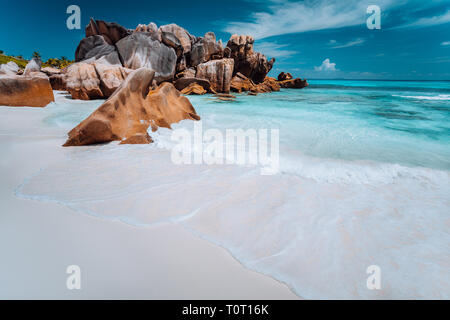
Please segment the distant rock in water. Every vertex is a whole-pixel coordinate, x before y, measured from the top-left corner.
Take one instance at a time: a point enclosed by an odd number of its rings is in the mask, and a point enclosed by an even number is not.
[[[240,73],[247,77],[257,84],[263,82],[265,78],[272,68],[275,62],[273,57],[269,62],[263,54],[253,51],[254,39],[253,37],[246,35],[232,35],[226,46],[230,49],[231,55],[235,62],[234,74]]]
[[[295,79],[293,79],[281,81],[278,82],[280,86],[280,87],[284,88],[297,89],[301,89],[306,87],[309,85],[307,81],[308,80],[303,80],[299,78]]]
[[[185,97],[170,83],[165,82],[152,91],[152,84],[155,72],[147,68],[142,68],[132,72],[111,97],[87,118],[69,132],[67,141],[63,146],[77,146],[116,141],[123,143],[150,143],[151,139],[146,132],[150,125],[154,132],[159,127],[170,128],[170,125],[185,119],[198,120],[200,119],[190,101]]]
[[[278,76],[278,78],[277,76],[278,81],[282,81],[289,80],[293,79],[293,77],[291,73],[289,73],[281,72]]]

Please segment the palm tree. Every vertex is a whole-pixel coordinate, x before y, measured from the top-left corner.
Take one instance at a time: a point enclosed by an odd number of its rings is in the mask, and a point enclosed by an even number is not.
[[[40,61],[41,57],[41,56],[39,52],[33,52],[33,53],[32,57],[35,58],[39,59]]]

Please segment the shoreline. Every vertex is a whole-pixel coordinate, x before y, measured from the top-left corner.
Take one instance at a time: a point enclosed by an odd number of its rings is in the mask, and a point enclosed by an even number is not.
[[[60,204],[18,198],[15,193],[29,178],[39,172],[40,168],[62,160],[65,152],[60,142],[64,139],[46,126],[40,128],[37,124],[34,131],[31,124],[43,118],[41,110],[30,108],[1,108],[0,144],[3,150],[9,151],[2,160],[1,171],[4,178],[0,187],[4,212],[0,226],[1,249],[5,262],[0,265],[1,297],[7,299],[50,299],[54,298],[71,299],[221,299],[299,299],[286,285],[274,279],[246,268],[226,250],[194,235],[181,226],[169,223],[149,228],[137,228],[129,225],[91,216],[87,213],[82,215]],[[82,291],[70,291],[65,288],[66,265],[80,263],[82,274]],[[28,124],[25,134],[19,132],[24,129],[22,119]],[[11,163],[20,171],[12,170]],[[111,260],[120,266],[110,265]],[[87,279],[83,281],[85,273]]]

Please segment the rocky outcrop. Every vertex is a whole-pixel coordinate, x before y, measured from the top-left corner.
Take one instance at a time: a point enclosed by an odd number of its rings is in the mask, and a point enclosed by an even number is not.
[[[220,92],[229,93],[234,66],[234,60],[229,58],[225,58],[220,60],[214,60],[198,65],[197,68],[196,77],[201,79],[205,79],[209,81],[211,85],[211,90],[216,92]]]
[[[196,84],[200,86],[206,90],[206,91],[210,91],[211,87],[211,85],[209,81],[204,79],[196,78],[192,77],[194,78],[181,78],[175,81],[174,84],[177,90],[181,91],[192,84]]]
[[[221,42],[222,41],[216,42],[216,35],[212,32],[207,32],[204,37],[197,38],[193,44],[190,56],[190,65],[194,67],[202,63],[212,60],[221,59],[224,57],[223,50],[223,46]]]
[[[176,38],[177,38],[179,42],[183,48],[183,53],[186,54],[190,52],[192,46],[191,41],[195,38],[189,34],[185,29],[175,24],[170,24],[168,25],[164,25],[159,28],[159,32],[162,34],[163,32],[167,34],[170,33]]]
[[[233,35],[227,43],[231,58],[233,58],[235,62],[235,66],[234,70],[235,74],[239,72],[250,79],[256,84],[263,82],[266,76],[270,72],[276,60],[273,57],[269,62],[263,54],[253,51],[254,37],[243,35]]]
[[[75,61],[77,62],[89,59],[96,60],[101,58],[105,56],[108,61],[112,64],[120,64],[120,60],[118,59],[118,55],[114,54],[116,51],[115,46],[108,43],[103,36],[99,35],[95,35],[82,39],[77,48],[75,54]]]
[[[66,78],[64,74],[55,74],[48,77],[52,88],[54,90],[67,91]]]
[[[146,68],[142,68],[132,72],[111,97],[87,118],[69,132],[67,141],[63,146],[76,146],[115,141],[120,141],[124,143],[149,143],[152,139],[146,135],[150,125],[154,131],[159,127],[170,128],[170,125],[185,119],[199,120],[200,118],[187,98],[182,96],[172,84],[165,82],[155,89],[151,90],[154,72]]]
[[[45,67],[41,69],[41,72],[45,73],[47,76],[51,76],[57,74],[61,74],[61,69],[56,68],[52,67]]]
[[[255,84],[252,81],[242,74],[238,72],[232,79],[230,86],[231,91],[239,93],[246,91],[250,91],[255,88]]]
[[[306,87],[309,85],[306,79],[304,80],[303,80],[299,78],[295,79],[291,79],[289,80],[279,81],[278,83],[282,88],[299,89],[301,89]]]
[[[231,84],[231,90],[240,93],[244,92],[261,93],[267,93],[280,90],[280,86],[276,80],[276,79],[270,77],[266,77],[262,83],[256,84],[252,81],[240,73],[237,73],[233,78]]]
[[[64,73],[63,79],[60,80],[52,76],[52,80],[57,87],[60,83],[65,84],[65,88],[71,95],[73,99],[89,100],[96,99],[104,99],[110,97],[114,92],[122,83],[127,77],[132,70],[116,65],[110,65],[99,63],[87,63],[81,62],[69,66]]]
[[[158,28],[156,23],[140,24],[133,30],[129,30],[115,23],[109,23],[104,21],[92,19],[86,29],[86,37],[80,43],[76,52],[76,61],[96,65],[109,65],[131,69],[148,68],[155,71],[154,82],[158,84],[164,81],[170,81],[175,83],[176,87],[182,90],[191,85],[192,81],[177,81],[183,78],[194,78],[206,80],[211,85],[207,88],[203,83],[195,82],[209,92],[221,92],[228,93],[230,88],[236,92],[256,90],[266,92],[267,88],[278,88],[271,81],[269,86],[266,78],[273,66],[275,59],[268,60],[263,54],[253,51],[254,41],[253,37],[244,35],[232,35],[224,49],[221,39],[217,41],[214,32],[208,32],[202,37],[195,37],[183,28],[175,24],[164,25]],[[67,83],[82,83],[69,86],[75,94],[74,98],[82,97],[91,99],[108,97],[119,82],[124,81],[117,70],[111,72],[116,75],[110,82],[115,84],[106,88],[107,93],[98,85],[93,85],[102,81],[101,76],[97,75],[97,79],[82,78],[74,81],[67,79]],[[68,77],[55,77],[51,74],[54,87],[62,88],[62,82]],[[295,88],[302,87],[297,80],[280,84],[282,87]],[[289,73],[283,73],[278,76],[280,81],[294,80]],[[87,71],[87,67],[81,65],[82,74],[87,77],[95,74]],[[99,89],[103,95],[98,95]],[[265,83],[257,89],[258,85]]]
[[[107,65],[98,63],[97,62],[94,66],[100,81],[100,88],[104,97],[106,98],[111,96],[133,70],[121,67],[116,65],[112,66]]]
[[[293,77],[291,73],[289,73],[281,72],[278,76],[278,78],[277,76],[278,81],[282,81],[289,80],[293,79]]]
[[[99,20],[95,20],[91,18],[90,22],[85,30],[86,34],[86,37],[89,37],[97,35],[101,35],[108,44],[113,45],[123,38],[124,38],[132,32],[116,23],[112,23]]]
[[[266,77],[262,83],[260,83],[254,87],[251,91],[257,93],[268,93],[273,92],[280,91],[280,86],[276,79],[271,77]]]
[[[53,92],[48,78],[41,77],[19,76],[2,76],[0,79],[0,106],[19,106],[40,107],[44,107],[54,100]]]
[[[3,65],[2,63],[0,66],[0,76],[3,75],[8,75],[10,76],[15,75],[19,72],[20,68],[19,67],[15,62],[11,61]]]
[[[87,100],[94,99],[99,99],[104,98],[103,94],[100,88],[100,81],[97,75],[94,65],[92,64],[80,62],[69,66],[65,72],[65,77],[66,87],[73,99]]]
[[[192,83],[188,86],[180,91],[182,92],[181,93],[185,95],[190,95],[194,94],[199,95],[203,95],[207,93],[207,90],[206,90],[200,85],[194,82],[195,83]]]
[[[158,28],[156,24],[152,22],[147,25],[143,24],[139,24],[136,28],[134,32],[139,32],[146,33],[150,36],[157,40],[161,41],[161,37],[159,33]]]
[[[122,59],[124,67],[132,69],[147,68],[151,69],[155,71],[155,80],[158,82],[174,78],[177,59],[177,57],[174,49],[160,42],[149,37],[142,33],[135,33],[117,42],[116,46]]]
[[[34,72],[41,72],[41,63],[40,59],[34,58],[28,62],[28,63],[25,68],[24,73],[25,76],[29,75]]]

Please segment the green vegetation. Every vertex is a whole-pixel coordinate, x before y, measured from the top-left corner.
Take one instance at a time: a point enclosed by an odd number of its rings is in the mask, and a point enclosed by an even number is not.
[[[0,51],[0,64],[5,64],[11,61],[15,62],[21,69],[24,69],[29,61],[25,59],[20,55],[15,57],[6,55],[4,53],[1,49]],[[42,67],[52,67],[62,69],[66,67],[74,62],[69,60],[65,57],[64,56],[60,58],[51,58],[47,60],[48,61],[42,63]],[[33,58],[37,58],[41,59],[41,55],[37,52],[33,52]]]
[[[15,62],[20,68],[24,69],[28,62],[27,60],[21,59],[17,57],[9,56],[7,56],[2,53],[0,55],[0,64],[5,64],[11,61]]]
[[[53,67],[57,68],[62,69],[73,63],[74,61],[67,60],[67,58],[63,56],[64,57],[58,58],[52,58],[48,59],[45,63],[42,64],[42,67]]]

